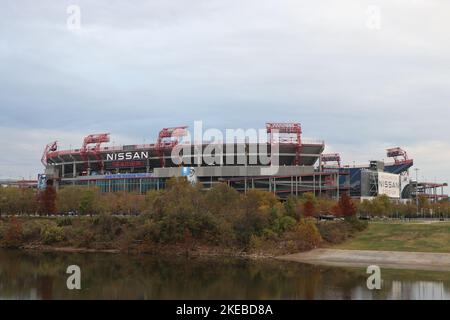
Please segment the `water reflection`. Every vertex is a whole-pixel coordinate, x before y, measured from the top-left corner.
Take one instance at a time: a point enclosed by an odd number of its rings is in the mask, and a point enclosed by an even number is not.
[[[382,270],[383,285],[381,290],[370,291],[366,287],[367,275],[365,270],[305,265],[293,262],[275,261],[250,261],[239,259],[218,258],[212,259],[157,258],[150,256],[131,256],[107,254],[89,254],[43,253],[0,250],[0,299],[450,299],[450,273],[444,273],[417,271]],[[82,291],[69,291],[66,287],[66,267],[72,264],[80,265],[82,272]]]

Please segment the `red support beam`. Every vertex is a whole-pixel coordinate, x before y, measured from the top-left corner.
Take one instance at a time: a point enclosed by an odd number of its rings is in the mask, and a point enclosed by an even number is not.
[[[45,166],[48,164],[47,159],[48,161],[48,155],[49,153],[57,151],[58,147],[57,145],[57,141],[54,141],[54,142],[47,144],[44,150],[43,154],[41,158],[41,163]]]
[[[160,159],[161,167],[165,167],[165,163],[164,152],[165,149],[171,149],[178,144],[179,138],[187,135],[187,130],[188,126],[181,126],[177,127],[163,128],[159,133],[156,145],[155,144],[157,154]]]
[[[266,123],[266,129],[269,136],[269,142],[271,146],[275,143],[288,143],[295,144],[295,150],[296,154],[295,156],[294,165],[298,165],[300,162],[301,138],[302,131],[300,123]],[[274,141],[274,134],[278,134],[278,141]]]
[[[387,152],[387,157],[392,158],[394,158],[395,163],[399,163],[406,162],[408,159],[409,161],[408,156],[406,151],[399,147],[395,147],[397,148],[391,148],[386,150]],[[397,159],[401,156],[402,160]]]
[[[100,153],[100,148],[102,143],[110,142],[110,133],[101,133],[99,134],[92,134],[85,137],[83,141],[83,145],[80,151],[81,156],[85,164],[85,168],[87,171],[90,167],[89,166],[88,156],[90,152],[94,155],[98,162],[100,172],[104,167],[103,160]],[[95,144],[95,146],[91,148],[88,147],[92,144]]]
[[[341,157],[339,153],[334,153],[330,154],[322,154],[320,157],[321,166],[322,166],[321,170],[323,170],[323,169],[328,162],[336,162],[339,169],[341,166]]]

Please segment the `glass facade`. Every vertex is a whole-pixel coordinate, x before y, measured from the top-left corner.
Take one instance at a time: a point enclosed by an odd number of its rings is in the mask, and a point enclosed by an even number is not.
[[[70,185],[85,186],[89,187],[94,186],[98,187],[101,192],[116,192],[125,191],[135,193],[145,194],[148,190],[158,190],[164,188],[165,184],[165,179],[153,178],[125,178],[123,179],[112,179],[90,180],[67,180],[59,182],[61,187]]]

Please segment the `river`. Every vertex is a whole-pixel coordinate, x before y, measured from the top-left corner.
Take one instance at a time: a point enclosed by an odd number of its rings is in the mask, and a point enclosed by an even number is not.
[[[369,290],[366,285],[367,275],[364,269],[316,266],[297,263],[271,260],[250,260],[231,258],[160,258],[152,256],[133,256],[116,254],[84,253],[66,253],[56,252],[48,253],[13,250],[0,250],[0,299],[450,299],[450,272],[435,272],[400,270],[382,270],[382,290]],[[78,265],[81,269],[81,290],[68,290],[66,284],[67,277],[66,270],[69,265]]]

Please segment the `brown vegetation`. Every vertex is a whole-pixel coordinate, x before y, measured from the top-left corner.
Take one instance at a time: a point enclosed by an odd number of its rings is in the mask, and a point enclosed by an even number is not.
[[[301,197],[290,197],[282,203],[270,192],[251,190],[243,195],[225,184],[218,184],[208,191],[203,190],[201,185],[192,186],[184,178],[174,178],[168,181],[165,190],[153,190],[144,195],[123,192],[102,194],[98,189],[75,186],[64,187],[55,194],[49,193],[37,196],[32,190],[0,188],[0,214],[19,215],[14,219],[3,217],[0,221],[0,245],[12,247],[45,245],[49,246],[148,252],[164,250],[186,252],[208,248],[212,248],[216,251],[267,253],[279,254],[312,249],[324,243],[340,243],[364,228],[367,224],[356,219],[357,212],[369,215],[404,212],[410,209],[409,204],[393,204],[382,196],[370,202],[356,203],[345,193],[338,202],[329,199],[317,198],[312,194],[305,194]],[[29,218],[27,214],[46,214],[52,212],[51,198],[55,203],[56,212],[66,216],[48,218]],[[332,214],[345,218],[338,221],[317,221],[314,217]],[[441,212],[448,211],[448,203],[441,203]],[[432,204],[422,201],[421,205],[433,208]]]

